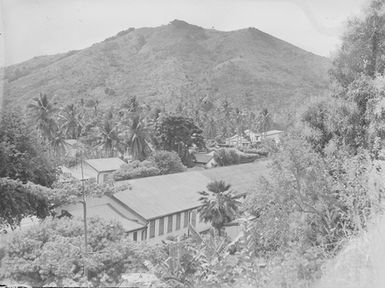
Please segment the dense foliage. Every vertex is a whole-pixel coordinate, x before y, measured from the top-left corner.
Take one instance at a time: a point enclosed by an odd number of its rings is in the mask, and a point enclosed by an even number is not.
[[[207,191],[203,191],[199,192],[202,205],[199,209],[199,213],[205,222],[210,222],[213,227],[217,230],[219,235],[221,235],[221,230],[225,224],[229,223],[236,218],[238,214],[238,210],[240,203],[239,201],[235,199],[235,194],[230,190],[231,186],[227,184],[223,181],[216,181],[210,182],[207,186]]]
[[[130,180],[128,179],[140,178],[159,175],[161,173],[159,169],[151,162],[146,160],[141,162],[137,160],[135,160],[123,165],[120,169],[116,170],[113,174],[113,178],[115,181]]]
[[[182,172],[186,170],[186,168],[182,163],[180,158],[176,152],[171,151],[165,151],[159,150],[161,151],[155,151],[152,155],[150,159],[159,170],[161,175],[168,174]]]
[[[195,125],[192,119],[179,116],[168,116],[166,117],[161,117],[156,124],[155,129],[155,143],[158,149],[162,150],[173,151],[177,152],[183,163],[187,164],[189,160],[189,149],[194,146],[198,148],[203,148],[205,145],[201,129]]]
[[[121,275],[127,271],[145,271],[144,260],[151,260],[156,254],[152,255],[151,249],[134,243],[127,240],[124,229],[117,223],[103,221],[97,218],[89,218],[89,230],[88,255],[84,255],[84,243],[82,239],[83,231],[83,222],[77,219],[62,218],[64,219],[48,219],[39,225],[22,231],[16,231],[8,241],[5,248],[5,256],[1,261],[0,278],[24,282],[37,286],[49,285],[66,286],[79,286],[87,283],[83,277],[83,266],[87,265],[90,284],[94,286],[116,286],[121,280]]]
[[[13,180],[8,178],[0,178],[0,227],[7,227],[16,228],[24,217],[35,216],[39,218],[43,218],[50,214],[50,210],[49,204],[42,191],[47,188],[38,185],[28,184],[24,184],[17,180]]]
[[[44,149],[46,146],[38,139],[32,135],[24,120],[17,114],[12,112],[10,113],[2,113],[0,121],[0,177],[8,177],[14,179],[18,179],[24,182],[30,181],[45,186],[51,186],[56,178],[56,172],[54,168],[54,163]]]

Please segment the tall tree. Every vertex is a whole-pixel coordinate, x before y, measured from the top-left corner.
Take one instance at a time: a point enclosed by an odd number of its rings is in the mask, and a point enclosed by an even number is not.
[[[116,122],[114,120],[112,116],[112,112],[110,110],[105,117],[105,118],[101,126],[99,126],[99,143],[102,147],[105,153],[108,157],[113,157],[115,151],[119,150],[120,139],[119,138],[118,126]]]
[[[71,139],[78,139],[81,133],[82,128],[82,124],[80,113],[76,108],[75,104],[70,104],[65,107],[60,115],[61,118],[63,123],[61,129],[63,130],[65,136]]]
[[[33,102],[28,105],[27,107],[29,111],[31,119],[35,124],[37,129],[41,132],[42,136],[46,139],[50,139],[54,130],[58,128],[54,118],[54,115],[57,110],[50,102],[46,94],[40,93],[39,97],[33,98]]]
[[[262,134],[262,138],[266,137],[266,133],[270,128],[272,124],[271,114],[269,112],[265,107],[259,114],[258,119],[258,124],[259,130]]]
[[[151,151],[151,149],[148,143],[149,140],[146,127],[144,125],[143,119],[141,119],[139,115],[133,117],[130,129],[129,143],[132,156],[134,160],[139,160],[141,161],[147,158]]]
[[[187,118],[180,116],[166,116],[158,119],[155,129],[155,143],[158,149],[177,152],[181,159],[184,164],[188,163],[188,149],[195,145],[199,148],[201,148],[205,146],[204,140],[202,134],[202,130],[196,126],[191,118]]]
[[[199,208],[199,212],[203,218],[204,222],[211,222],[212,226],[217,230],[219,235],[221,235],[221,230],[225,224],[230,222],[235,219],[237,214],[239,205],[240,205],[239,201],[234,198],[235,195],[233,193],[230,189],[231,185],[227,185],[224,181],[215,181],[208,184],[207,187],[208,192],[204,191],[198,193],[203,196],[200,199],[203,205]]]
[[[383,56],[385,52],[385,47],[383,43],[385,40],[385,0],[372,0],[367,7],[362,18],[355,18],[349,21],[346,31],[342,39],[342,45],[334,61],[334,67],[331,72],[334,77],[341,86],[346,88],[352,82],[362,73],[370,77],[374,77],[376,73],[383,74],[385,66],[385,60]]]
[[[51,160],[48,156],[46,144],[35,138],[33,133],[30,132],[24,120],[16,112],[9,112],[1,114],[0,125],[0,177],[8,177],[14,179],[18,179],[24,182],[30,181],[45,186],[51,186],[56,178],[56,173]]]

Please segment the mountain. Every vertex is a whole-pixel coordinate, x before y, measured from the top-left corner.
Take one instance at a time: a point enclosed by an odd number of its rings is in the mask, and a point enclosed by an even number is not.
[[[250,28],[228,32],[206,29],[175,19],[170,24],[154,28],[129,29],[90,47],[82,50],[49,56],[42,56],[5,68],[4,105],[24,107],[41,92],[48,94],[58,104],[70,103],[82,99],[98,99],[103,105],[120,104],[125,97],[135,95],[144,103],[165,103],[169,105],[176,99],[191,97],[209,97],[213,102],[226,99],[239,107],[258,110],[265,107],[277,112],[303,102],[308,97],[325,94],[328,90],[328,70],[331,64],[328,59],[306,51],[254,28]]]

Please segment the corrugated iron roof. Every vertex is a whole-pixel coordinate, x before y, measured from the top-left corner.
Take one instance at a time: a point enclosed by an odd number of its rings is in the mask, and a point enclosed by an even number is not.
[[[200,196],[197,192],[206,190],[207,184],[215,180],[224,180],[227,184],[231,184],[233,191],[238,194],[243,194],[254,188],[258,178],[262,176],[269,178],[268,160],[251,163],[197,171],[172,174],[167,175],[150,177],[118,182],[115,185],[129,184],[131,189],[116,193],[112,197],[117,199],[148,220],[163,216],[198,207],[201,205],[199,200]]]
[[[116,158],[105,158],[95,159],[91,159],[83,160],[92,167],[99,172],[107,171],[111,171],[119,169],[125,162],[119,158],[114,157]]]
[[[145,227],[145,222],[140,218],[135,215],[122,206],[113,199],[107,196],[104,196],[100,198],[94,198],[87,200],[87,217],[99,217],[106,220],[112,220],[120,222],[126,231],[132,231],[140,229]],[[76,204],[61,207],[57,210],[66,210],[72,215],[76,217],[83,217],[83,205],[78,203]]]

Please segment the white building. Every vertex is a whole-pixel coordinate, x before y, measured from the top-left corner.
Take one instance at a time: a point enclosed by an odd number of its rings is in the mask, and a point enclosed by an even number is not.
[[[225,139],[225,144],[229,146],[236,147],[241,147],[248,146],[250,143],[251,142],[244,137],[240,135],[236,134],[231,137]]]
[[[179,236],[188,233],[188,226],[189,222],[198,232],[204,232],[211,227],[210,223],[204,223],[197,210],[201,205],[199,191],[206,191],[207,184],[216,180],[222,180],[231,185],[232,190],[239,196],[244,195],[255,186],[256,179],[262,176],[269,178],[269,170],[267,166],[268,161],[261,161],[252,163],[204,170],[149,177],[116,182],[115,185],[129,185],[129,189],[97,199],[90,199],[87,203],[88,216],[97,216],[109,220],[117,220],[122,224],[130,239],[137,241],[159,242],[170,236]],[[83,211],[80,203],[69,207],[62,207],[74,216],[82,216]]]
[[[63,173],[67,175],[75,178],[80,180],[84,179],[86,180],[91,179],[95,179],[98,184],[102,183],[107,181],[114,171],[120,168],[125,162],[119,158],[102,158],[98,159],[87,159],[83,160],[83,163],[80,163],[72,167],[66,168],[68,167],[61,167]]]

